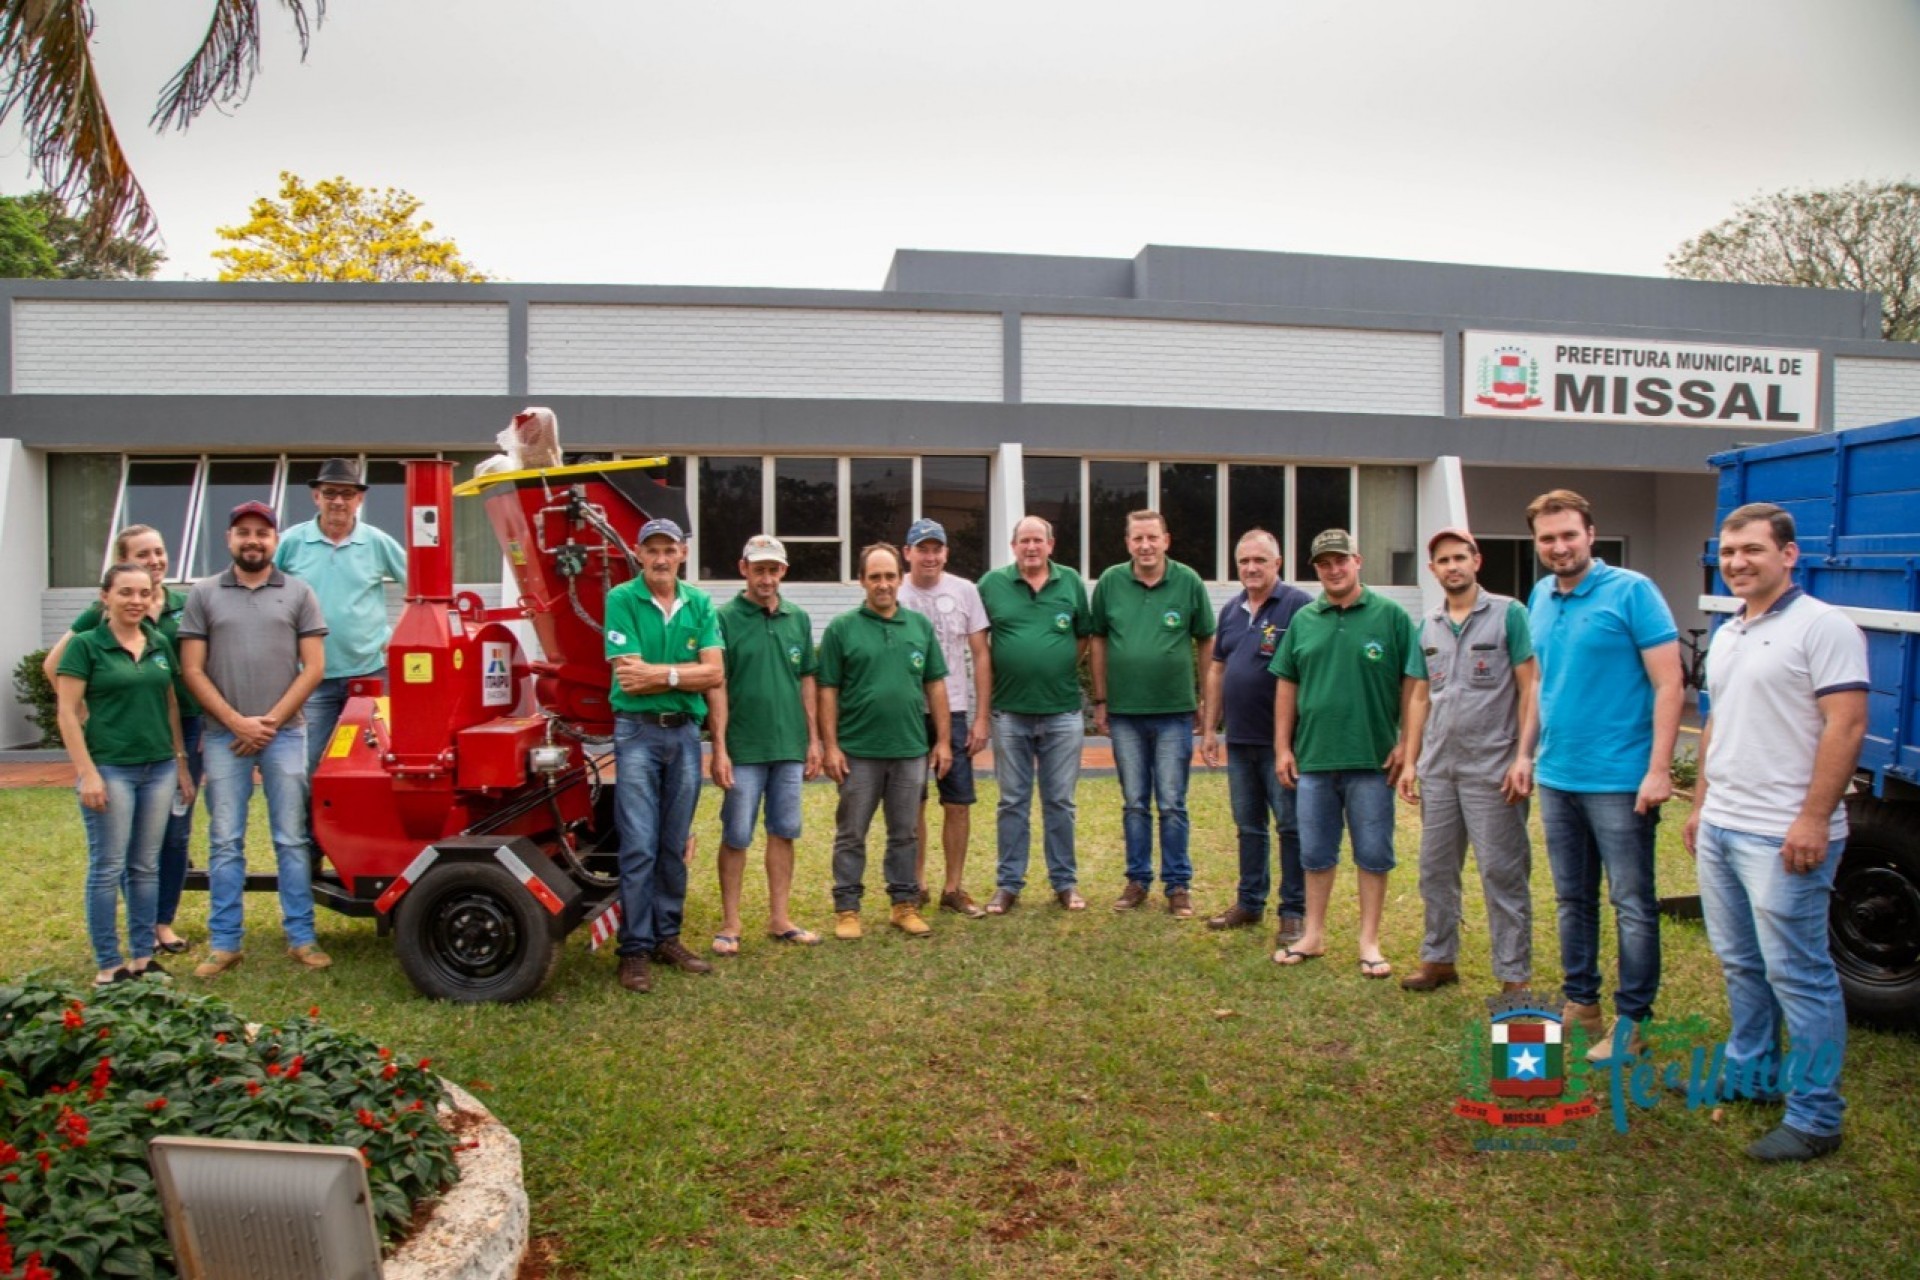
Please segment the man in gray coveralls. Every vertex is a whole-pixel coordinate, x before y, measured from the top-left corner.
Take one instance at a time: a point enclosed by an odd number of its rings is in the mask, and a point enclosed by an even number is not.
[[[1402,797],[1423,809],[1419,886],[1426,910],[1419,970],[1401,981],[1405,990],[1431,991],[1456,982],[1463,866],[1469,841],[1478,860],[1488,919],[1494,976],[1508,992],[1526,987],[1531,975],[1530,843],[1526,827],[1527,799],[1532,789],[1532,762],[1521,755],[1521,745],[1534,737],[1539,667],[1533,656],[1527,610],[1518,601],[1482,590],[1476,580],[1482,561],[1477,545],[1467,530],[1449,527],[1429,539],[1429,568],[1445,592],[1445,601],[1422,620],[1420,638],[1430,680],[1416,685],[1407,720],[1407,756],[1418,763],[1399,781]]]

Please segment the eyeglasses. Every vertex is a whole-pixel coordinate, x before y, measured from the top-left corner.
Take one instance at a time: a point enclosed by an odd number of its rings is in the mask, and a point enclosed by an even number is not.
[[[361,496],[360,491],[355,489],[339,488],[320,488],[317,495],[323,500],[331,502],[348,502]]]

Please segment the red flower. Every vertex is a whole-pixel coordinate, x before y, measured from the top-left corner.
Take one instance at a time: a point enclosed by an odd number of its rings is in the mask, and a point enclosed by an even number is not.
[[[147,1110],[158,1113],[168,1105],[168,1100],[164,1097],[159,1097],[147,1104]]]
[[[0,1165],[14,1163],[19,1157],[20,1153],[18,1149],[10,1143],[4,1140],[0,1140]],[[4,1206],[0,1206],[0,1229],[4,1229]]]
[[[250,1096],[257,1097],[261,1090],[260,1084],[256,1081],[246,1081],[246,1089]]]
[[[367,1109],[361,1108],[356,1111],[356,1119],[365,1128],[376,1131],[384,1130],[384,1125],[376,1115]]]
[[[63,1013],[63,1024],[66,1029],[77,1030],[85,1026],[85,1020],[79,1010],[84,1007],[77,1001]]]
[[[54,1129],[68,1139],[68,1145],[75,1148],[86,1145],[89,1132],[89,1121],[70,1106],[62,1106]]]
[[[276,1062],[271,1062],[266,1065],[266,1074],[270,1077],[277,1077],[281,1075],[283,1071],[281,1065]]]
[[[429,1058],[421,1058],[417,1064],[420,1070],[430,1070],[432,1060]]]
[[[304,1061],[304,1055],[295,1055],[286,1072],[286,1079],[291,1080],[297,1078],[302,1072]]]
[[[398,1067],[389,1062],[382,1070],[381,1075],[384,1080],[393,1080],[398,1075]]]
[[[230,1038],[228,1034],[224,1032],[219,1032],[214,1038],[216,1043],[221,1044],[228,1043]]]
[[[364,1164],[367,1168],[371,1168],[373,1163],[365,1146],[360,1146],[358,1150]]]
[[[22,1280],[57,1280],[55,1274],[41,1265],[42,1254],[38,1251],[28,1254]]]
[[[316,1005],[309,1006],[308,1015],[310,1018],[319,1019],[321,1012],[320,1006]]]
[[[424,1107],[424,1100],[417,1099],[404,1109],[409,1112],[416,1112],[421,1111]]]
[[[35,1152],[35,1156],[41,1168],[42,1174],[50,1172],[51,1157],[50,1153],[44,1150]]]
[[[109,1026],[102,1026],[99,1030],[97,1038],[104,1041],[110,1037],[112,1028]]]
[[[382,1061],[389,1061],[393,1056],[392,1050],[387,1047],[380,1047],[378,1051],[379,1056]]]

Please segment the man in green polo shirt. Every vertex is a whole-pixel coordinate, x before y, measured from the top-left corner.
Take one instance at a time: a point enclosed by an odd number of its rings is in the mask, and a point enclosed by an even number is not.
[[[1359,965],[1364,977],[1383,980],[1393,973],[1378,944],[1388,873],[1393,868],[1393,789],[1405,764],[1402,722],[1415,685],[1428,677],[1416,627],[1404,608],[1361,584],[1362,559],[1351,533],[1330,528],[1313,539],[1310,558],[1324,592],[1295,615],[1268,670],[1278,678],[1275,694],[1275,773],[1284,785],[1298,789],[1297,810],[1306,882],[1306,921],[1301,938],[1275,952],[1274,962],[1292,967],[1318,957],[1326,951],[1325,926],[1343,828],[1350,832],[1357,877],[1360,912]]]
[[[1077,890],[1075,791],[1080,771],[1084,731],[1077,663],[1090,644],[1091,614],[1084,582],[1075,570],[1051,561],[1055,540],[1050,523],[1030,515],[1016,524],[1012,539],[1013,563],[982,576],[978,589],[988,617],[992,659],[992,727],[995,768],[1000,794],[997,817],[997,888],[985,908],[993,916],[1013,910],[1023,889],[1029,858],[1033,792],[1037,779],[1043,813],[1043,849],[1050,885],[1062,909],[1084,911],[1086,903]]]
[[[711,598],[678,578],[685,553],[685,536],[675,521],[659,517],[644,524],[639,535],[642,576],[618,585],[607,596],[605,615],[605,653],[612,667],[611,703],[616,712],[616,814],[619,831],[619,983],[627,990],[642,994],[651,990],[650,958],[691,973],[707,973],[712,967],[679,941],[686,893],[688,842],[700,785],[701,757],[700,724],[707,708],[703,695],[723,683],[723,644]]]
[[[886,829],[884,868],[893,926],[916,938],[932,932],[918,911],[917,822],[928,766],[940,777],[951,764],[950,728],[945,686],[946,664],[928,618],[898,605],[898,592],[905,573],[904,557],[890,543],[863,548],[858,562],[865,604],[832,620],[823,637],[819,652],[818,715],[825,770],[840,786],[833,857],[835,938],[854,941],[863,935],[859,912],[866,861],[865,841],[875,810],[884,806]],[[926,718],[932,719],[935,742],[928,752]]]
[[[781,596],[780,586],[789,565],[783,543],[769,535],[757,535],[747,541],[738,566],[746,588],[720,609],[718,621],[725,647],[725,684],[707,692],[712,744],[711,777],[726,793],[721,810],[722,837],[718,860],[723,916],[712,950],[721,955],[737,955],[742,935],[741,904],[746,854],[763,799],[767,832],[768,934],[774,940],[806,945],[819,942],[817,934],[794,925],[788,913],[794,866],[794,841],[801,833],[801,787],[821,771],[822,753],[816,722],[816,657],[809,614]]]
[[[1162,513],[1146,509],[1128,515],[1125,536],[1130,559],[1103,572],[1092,596],[1092,668],[1096,731],[1109,734],[1123,794],[1127,884],[1112,909],[1130,911],[1147,900],[1153,880],[1151,802],[1159,811],[1162,880],[1170,913],[1179,919],[1191,917],[1189,827],[1186,800],[1198,701],[1195,672],[1209,665],[1216,622],[1214,610],[1198,573],[1166,556],[1171,536]]]

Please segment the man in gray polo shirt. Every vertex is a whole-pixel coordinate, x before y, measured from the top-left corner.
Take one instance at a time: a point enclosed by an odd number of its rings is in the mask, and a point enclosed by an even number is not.
[[[183,679],[204,708],[205,793],[209,810],[210,955],[194,972],[209,979],[242,962],[245,834],[256,766],[266,793],[271,834],[277,855],[278,888],[290,957],[305,968],[324,969],[332,962],[316,945],[308,815],[309,789],[302,704],[324,675],[326,626],[316,595],[307,583],[274,567],[278,523],[270,506],[248,501],[231,511],[228,543],[232,566],[194,584],[178,628]]]
[[[1469,842],[1478,862],[1488,920],[1493,975],[1507,992],[1526,988],[1531,976],[1531,847],[1526,826],[1533,767],[1519,745],[1533,738],[1537,719],[1538,664],[1533,658],[1528,614],[1516,600],[1482,590],[1476,580],[1482,561],[1476,541],[1465,529],[1447,528],[1429,538],[1429,567],[1445,594],[1444,602],[1423,619],[1419,636],[1429,681],[1415,684],[1407,715],[1407,754],[1417,765],[1403,774],[1398,787],[1404,800],[1421,806],[1420,890],[1426,910],[1419,970],[1401,981],[1403,989],[1428,992],[1457,982],[1462,872]]]
[[[1843,1100],[1838,1090],[1847,1030],[1843,998],[1827,941],[1831,892],[1849,829],[1844,804],[1866,729],[1869,678],[1864,636],[1848,617],[1794,587],[1790,574],[1799,557],[1792,516],[1773,504],[1750,504],[1731,511],[1720,528],[1719,573],[1744,607],[1714,633],[1707,669],[1711,715],[1700,736],[1701,769],[1682,839],[1696,858],[1703,910],[1712,948],[1722,963],[1731,1015],[1723,1078],[1712,1082],[1715,1096],[1786,1104],[1782,1123],[1746,1149],[1750,1157],[1767,1162],[1800,1162],[1826,1155],[1840,1147]]]

